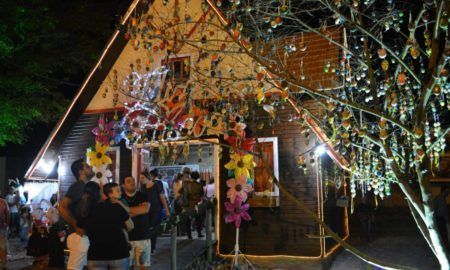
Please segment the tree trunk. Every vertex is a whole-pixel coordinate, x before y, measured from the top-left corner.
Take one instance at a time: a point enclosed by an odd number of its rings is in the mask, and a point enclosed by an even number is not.
[[[433,199],[431,192],[430,184],[428,180],[424,176],[422,172],[423,168],[420,164],[416,164],[416,167],[423,204],[425,220],[424,221],[428,230],[432,246],[431,248],[434,249],[435,253],[440,264],[442,270],[449,270],[450,268],[449,259],[446,253],[446,249],[438,231],[434,214]],[[428,163],[428,159],[424,158],[423,163]]]

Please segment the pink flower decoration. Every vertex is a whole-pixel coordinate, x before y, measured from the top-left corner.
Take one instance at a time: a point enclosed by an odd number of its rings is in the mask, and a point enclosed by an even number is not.
[[[115,133],[114,126],[114,121],[110,121],[110,122],[106,124],[106,122],[103,114],[99,119],[98,123],[98,127],[94,128],[92,131],[95,136],[96,134],[96,136],[95,140],[105,145],[109,145],[109,140],[114,137]]]
[[[228,192],[227,193],[227,198],[229,198],[232,204],[233,203],[234,203],[237,196],[239,196],[243,202],[247,200],[247,193],[248,193],[254,190],[253,189],[247,182],[247,178],[243,175],[241,175],[237,180],[233,178],[229,179],[226,183],[229,188]]]
[[[238,228],[239,228],[241,224],[241,220],[243,219],[247,221],[251,220],[250,216],[247,212],[249,208],[249,204],[248,203],[244,204],[242,204],[242,198],[239,196],[237,196],[234,202],[234,204],[229,202],[224,203],[225,207],[228,212],[225,217],[225,222],[228,223],[234,222],[237,229]]]

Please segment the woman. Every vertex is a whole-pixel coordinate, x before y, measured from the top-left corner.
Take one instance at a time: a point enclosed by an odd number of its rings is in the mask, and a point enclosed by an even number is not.
[[[172,208],[174,213],[176,214],[180,213],[182,209],[181,208],[179,204],[177,202],[180,196],[180,192],[179,192],[182,186],[182,182],[183,174],[180,173],[176,175],[173,185],[173,188],[174,198],[172,202]]]
[[[129,269],[129,244],[123,230],[126,222],[130,221],[129,215],[119,202],[121,196],[121,192],[118,184],[114,183],[109,183],[103,186],[103,193],[108,197],[105,201],[99,202],[101,197],[100,190],[100,186],[94,182],[89,182],[86,185],[80,208],[80,215],[81,219],[79,226],[85,230],[89,238],[90,244],[88,252],[88,270],[101,270],[105,269],[118,270],[122,270]]]

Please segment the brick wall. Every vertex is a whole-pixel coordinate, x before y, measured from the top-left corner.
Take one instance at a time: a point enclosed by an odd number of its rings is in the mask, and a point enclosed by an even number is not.
[[[294,203],[280,192],[280,206],[273,208],[252,208],[251,213],[253,220],[248,223],[244,223],[241,232],[241,250],[247,254],[264,255],[275,255],[320,256],[320,243],[318,238],[309,238],[305,235],[319,235],[319,226]],[[315,137],[311,132],[309,145],[305,145],[306,138],[301,132],[301,127],[299,123],[286,121],[288,115],[295,113],[289,105],[285,105],[285,108],[278,113],[281,121],[270,126],[268,122],[267,114],[256,106],[254,120],[251,124],[254,137],[278,137],[279,173],[280,183],[298,199],[305,203],[314,212],[318,212],[317,175],[316,167],[308,164],[307,174],[303,174],[297,165],[297,156],[315,145]],[[224,218],[222,214],[221,220],[220,239],[220,250],[224,255],[232,251],[234,243],[234,226],[223,222]],[[226,200],[226,186],[225,181],[220,181],[220,200],[221,214],[225,211],[223,204]],[[220,179],[227,179],[223,165],[228,161],[224,158],[221,165],[222,173]],[[264,129],[256,129],[256,123],[261,121],[265,122]],[[306,101],[303,106],[314,108],[314,102]],[[314,109],[317,113],[320,109]],[[224,152],[224,157],[228,156]]]
[[[267,57],[275,61],[276,65],[288,69],[289,73],[294,75],[297,80],[301,82],[301,85],[313,89],[327,89],[338,86],[341,84],[337,75],[331,72],[333,68],[338,68],[339,56],[341,52],[340,48],[330,42],[326,39],[314,33],[304,33],[302,43],[302,35],[298,34],[297,36],[284,38],[273,42],[267,46],[277,49],[271,51]],[[325,31],[325,35],[337,42],[341,42],[341,30],[332,28]],[[285,47],[290,44],[295,45],[296,51],[291,53],[285,54]],[[330,65],[327,73],[323,71],[327,65]],[[300,49],[306,46],[305,50]],[[303,68],[301,63],[303,60]]]

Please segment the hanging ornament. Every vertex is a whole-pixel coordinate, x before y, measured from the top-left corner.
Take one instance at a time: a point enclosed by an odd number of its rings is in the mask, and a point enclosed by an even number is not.
[[[182,153],[185,161],[187,161],[189,156],[189,151],[190,145],[188,141],[185,141],[183,145],[183,149]]]
[[[397,83],[401,86],[405,85],[406,81],[406,77],[407,78],[405,73],[401,72],[403,73],[400,73],[397,77]]]
[[[198,162],[201,163],[202,161],[202,154],[203,150],[201,145],[199,145],[198,148],[197,154],[198,158]]]
[[[380,48],[377,52],[380,59],[382,59],[386,58],[387,54],[386,49],[384,48]]]

